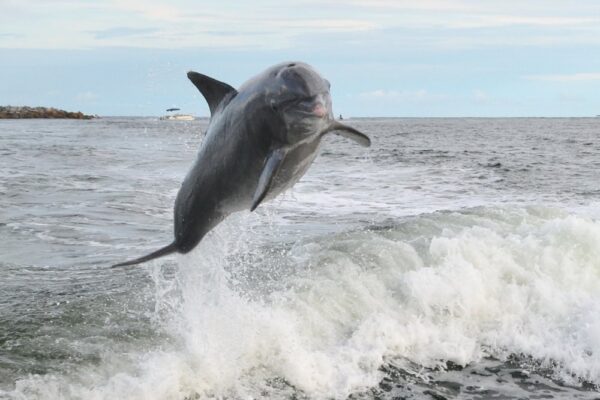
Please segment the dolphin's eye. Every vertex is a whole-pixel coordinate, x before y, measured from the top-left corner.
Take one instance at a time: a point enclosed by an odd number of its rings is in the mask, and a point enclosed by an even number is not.
[[[315,97],[310,97],[308,98],[304,98],[298,102],[298,105],[305,108],[310,108],[312,107],[315,100]]]
[[[270,105],[271,109],[276,112],[278,111],[278,108],[274,100],[271,100]]]

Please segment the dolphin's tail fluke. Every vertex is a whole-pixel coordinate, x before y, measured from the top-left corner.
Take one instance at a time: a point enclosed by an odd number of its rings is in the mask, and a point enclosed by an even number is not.
[[[124,266],[128,266],[137,264],[141,263],[160,257],[176,252],[177,248],[175,242],[147,255],[140,257],[136,259],[113,265],[110,267],[112,268]]]

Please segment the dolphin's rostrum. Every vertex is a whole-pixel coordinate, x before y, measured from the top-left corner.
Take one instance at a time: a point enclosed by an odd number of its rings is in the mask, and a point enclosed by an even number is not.
[[[196,72],[189,72],[188,77],[203,95],[208,103],[211,114],[211,119],[194,165],[188,173],[177,195],[174,211],[174,227],[175,239],[171,244],[150,254],[137,259],[114,265],[114,267],[136,264],[175,252],[186,253],[193,249],[205,235],[231,213],[247,209],[254,210],[261,202],[273,198],[297,182],[306,171],[316,156],[323,135],[333,132],[354,140],[364,146],[370,146],[370,139],[359,131],[334,120],[329,90],[331,85],[310,66],[300,61],[275,65],[245,83],[237,90],[226,84]]]

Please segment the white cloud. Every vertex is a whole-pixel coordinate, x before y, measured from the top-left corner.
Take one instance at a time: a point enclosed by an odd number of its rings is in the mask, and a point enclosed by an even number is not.
[[[88,91],[77,94],[76,99],[77,101],[84,102],[92,102],[99,98],[98,97],[95,93],[94,93],[90,91]]]
[[[490,96],[485,92],[479,89],[473,91],[473,98],[477,104],[484,104],[489,102],[490,100]]]
[[[91,48],[101,46],[119,46],[157,48],[205,47],[271,49],[292,48],[310,35],[317,45],[335,40],[340,41],[340,46],[353,46],[352,41],[388,43],[399,46],[415,46],[423,49],[500,47],[520,45],[549,46],[600,44],[600,2],[579,0],[576,7],[570,2],[554,0],[503,1],[457,0],[292,0],[284,3],[274,0],[262,0],[252,3],[236,0],[210,3],[187,0],[174,0],[168,3],[157,0],[89,0],[85,2],[70,0],[5,0],[0,15],[0,47],[15,48]],[[116,35],[124,29],[140,34]],[[485,34],[473,30],[486,29]]]
[[[151,1],[131,0],[113,0],[107,8],[112,9],[135,13],[151,20],[166,21],[177,21],[186,15],[182,10],[172,5],[160,4]]]
[[[582,26],[597,27],[600,23],[600,18],[588,17],[567,17],[545,16],[531,16],[509,15],[478,15],[466,16],[467,15],[454,19],[450,18],[441,23],[448,28],[463,29],[496,28],[516,26],[529,27],[584,27]]]
[[[421,89],[413,91],[401,91],[379,89],[371,91],[359,93],[359,97],[366,99],[379,100],[389,100],[405,102],[431,102],[447,100],[448,96],[441,94],[433,94],[424,89]]]
[[[313,30],[323,31],[323,30],[340,32],[349,31],[361,31],[373,29],[377,27],[376,23],[368,21],[355,19],[322,19],[318,20],[306,19],[301,19],[299,20],[267,21],[265,26],[268,30],[269,25],[280,28],[287,28]]]
[[[582,73],[562,74],[552,74],[532,75],[526,76],[527,79],[534,80],[548,81],[559,82],[581,82],[596,81],[600,81],[600,72],[580,72]]]
[[[586,101],[585,97],[583,96],[571,93],[564,93],[562,92],[558,94],[558,100],[562,103],[582,103]]]
[[[371,9],[398,10],[440,11],[473,11],[472,5],[464,1],[450,0],[421,0],[417,1],[413,0],[343,0],[336,2],[339,4],[353,5],[365,7]]]

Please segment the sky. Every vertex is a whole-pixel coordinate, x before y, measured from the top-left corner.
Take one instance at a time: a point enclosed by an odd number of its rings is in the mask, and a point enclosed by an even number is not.
[[[308,62],[331,82],[334,112],[345,116],[412,117],[594,116],[600,114],[600,0],[257,0],[253,1],[145,0],[0,0],[0,105],[49,106],[99,115],[161,115],[170,106],[198,116],[209,116],[207,104],[186,77],[186,71],[195,70],[237,87],[272,64],[290,60]]]

